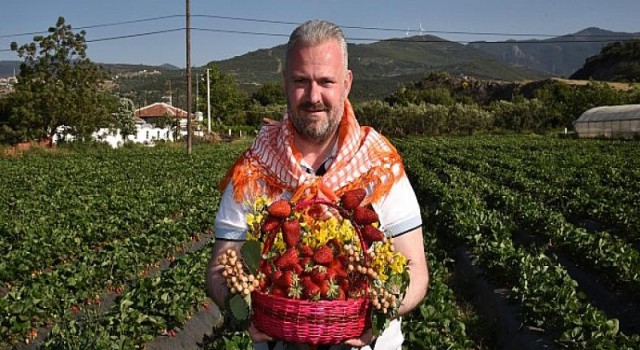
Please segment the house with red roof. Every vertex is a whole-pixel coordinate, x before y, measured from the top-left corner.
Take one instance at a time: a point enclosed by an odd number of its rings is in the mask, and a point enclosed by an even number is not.
[[[180,124],[186,125],[188,113],[185,111],[179,108],[163,102],[157,102],[150,105],[146,106],[140,108],[135,111],[135,115],[136,119],[140,119],[149,124],[154,124],[154,120],[157,120],[167,118],[173,119],[175,118],[180,119]],[[192,116],[193,119],[193,113]]]

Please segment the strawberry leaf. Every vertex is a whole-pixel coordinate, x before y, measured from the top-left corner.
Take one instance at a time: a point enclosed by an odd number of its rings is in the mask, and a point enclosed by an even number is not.
[[[243,244],[241,249],[241,253],[243,257],[246,266],[250,274],[256,275],[259,263],[261,258],[260,245],[259,241],[248,241]]]

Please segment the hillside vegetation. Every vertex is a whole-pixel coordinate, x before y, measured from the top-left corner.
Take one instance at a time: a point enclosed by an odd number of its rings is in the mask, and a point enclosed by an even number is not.
[[[619,42],[611,44],[603,48],[600,54],[594,56],[587,59],[584,66],[572,75],[570,79],[590,79],[607,81],[626,82],[640,82],[640,40],[633,40],[635,41]]]
[[[410,38],[385,40],[367,44],[349,44],[349,64],[357,82],[353,87],[351,94],[353,100],[379,99],[389,95],[400,85],[415,81],[435,72],[445,72],[453,76],[472,76],[478,78],[511,81],[539,79],[547,76],[527,69],[502,64],[489,55],[470,47],[431,36],[415,36]],[[243,88],[250,92],[259,84],[279,81],[286,49],[283,44],[269,49],[262,49],[231,59],[210,63],[218,65],[223,71],[232,74]]]

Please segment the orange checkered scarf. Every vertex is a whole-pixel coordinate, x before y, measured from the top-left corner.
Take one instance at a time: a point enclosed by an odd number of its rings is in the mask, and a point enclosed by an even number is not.
[[[349,101],[345,101],[344,113],[339,126],[338,149],[335,159],[324,176],[316,176],[302,170],[300,164],[302,156],[295,146],[293,138],[293,129],[287,113],[282,122],[263,126],[250,148],[238,159],[221,183],[221,190],[231,181],[234,187],[234,198],[239,203],[246,199],[253,199],[260,194],[274,198],[287,191],[293,194],[292,201],[321,196],[333,201],[348,190],[373,184],[373,190],[365,200],[365,204],[374,202],[387,193],[391,187],[405,172],[400,155],[389,141],[370,127],[361,127],[357,121]]]

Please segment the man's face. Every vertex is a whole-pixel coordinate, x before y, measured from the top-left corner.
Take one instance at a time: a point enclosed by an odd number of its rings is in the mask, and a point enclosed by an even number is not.
[[[345,71],[341,47],[337,41],[332,40],[316,46],[297,46],[290,53],[284,79],[289,115],[296,133],[305,140],[316,143],[321,143],[329,139],[335,134],[343,113],[344,103],[350,90],[352,78],[352,71]]]

